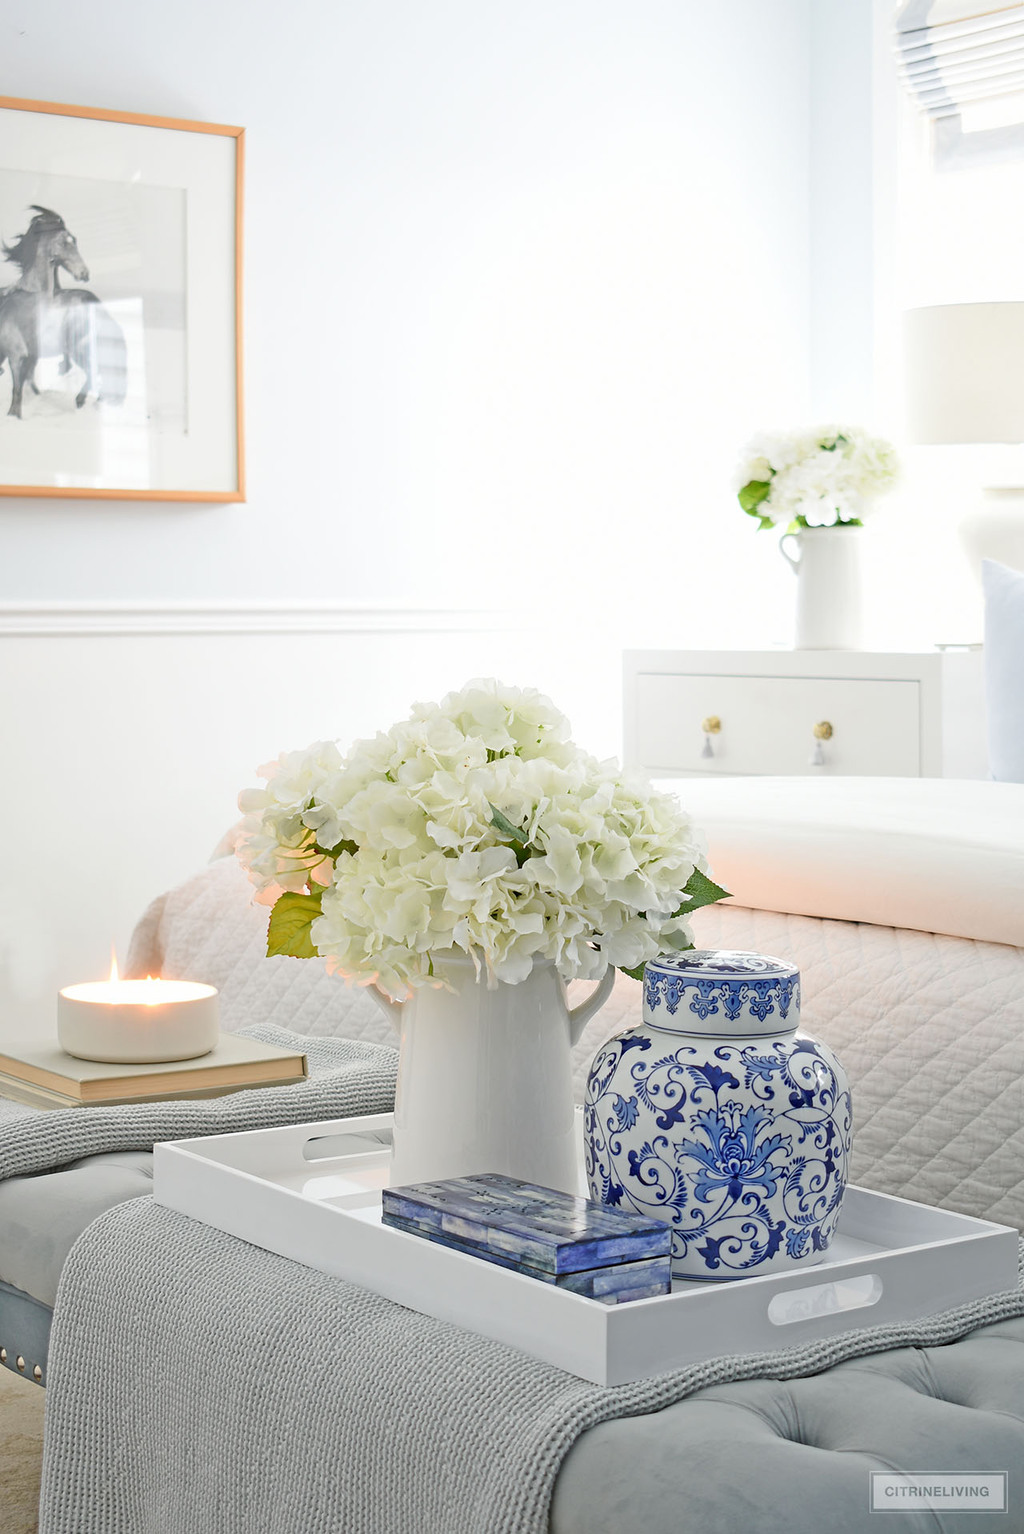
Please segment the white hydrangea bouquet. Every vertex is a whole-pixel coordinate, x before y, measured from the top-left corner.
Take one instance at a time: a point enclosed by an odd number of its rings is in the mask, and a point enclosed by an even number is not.
[[[766,434],[753,439],[744,451],[736,476],[739,505],[765,529],[783,521],[791,533],[807,527],[861,526],[873,499],[891,489],[900,476],[897,455],[891,443],[857,428],[828,426],[787,433]]]
[[[448,950],[470,956],[490,985],[524,981],[537,959],[553,961],[563,979],[599,979],[612,964],[639,977],[644,962],[658,953],[692,947],[688,916],[727,893],[710,880],[697,833],[674,797],[654,791],[645,780],[585,754],[570,741],[568,721],[539,693],[476,680],[437,704],[416,705],[408,719],[343,755],[333,742],[286,754],[261,772],[267,786],[240,795],[245,818],[237,849],[263,904],[272,905],[267,953],[324,958],[332,972],[401,1000],[416,988],[437,983],[431,955]]]

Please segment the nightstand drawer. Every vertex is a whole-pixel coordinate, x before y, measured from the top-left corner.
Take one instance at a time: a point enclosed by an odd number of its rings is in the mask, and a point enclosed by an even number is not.
[[[918,776],[921,772],[920,684],[913,680],[640,673],[636,678],[637,759],[648,772],[682,773]],[[815,724],[828,721],[833,735],[822,743],[823,765],[811,765]],[[720,732],[705,738],[701,723],[712,716],[721,722]],[[702,756],[706,738],[711,740],[714,756]]]

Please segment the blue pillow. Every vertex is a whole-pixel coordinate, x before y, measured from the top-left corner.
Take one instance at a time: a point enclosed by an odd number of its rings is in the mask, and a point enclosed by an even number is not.
[[[1024,782],[1024,574],[994,561],[983,560],[983,581],[985,600],[985,671],[990,769],[993,779],[1001,781]]]

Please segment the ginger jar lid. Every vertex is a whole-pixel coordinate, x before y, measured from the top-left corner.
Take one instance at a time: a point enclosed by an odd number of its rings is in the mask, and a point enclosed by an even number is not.
[[[764,1036],[794,1032],[800,1022],[800,977],[798,968],[788,961],[762,954],[723,950],[696,950],[674,955],[662,955],[645,963],[643,990],[643,1022],[664,1031],[710,1035]]]

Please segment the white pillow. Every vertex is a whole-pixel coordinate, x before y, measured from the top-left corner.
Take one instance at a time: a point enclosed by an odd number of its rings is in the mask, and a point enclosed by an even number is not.
[[[1024,782],[1024,574],[994,561],[983,560],[983,579],[985,602],[985,670],[990,769],[992,777],[997,781]]]

